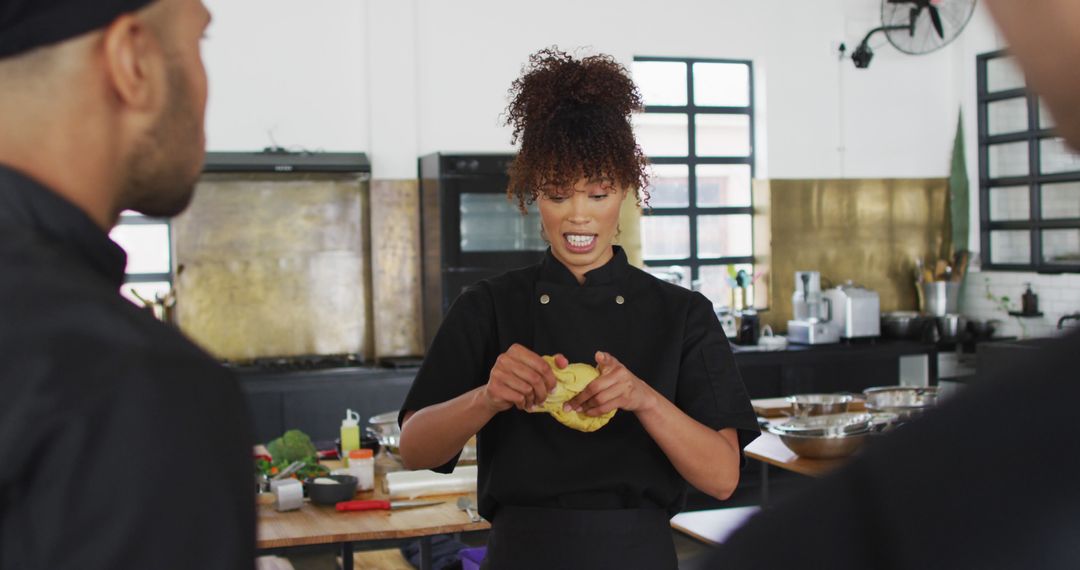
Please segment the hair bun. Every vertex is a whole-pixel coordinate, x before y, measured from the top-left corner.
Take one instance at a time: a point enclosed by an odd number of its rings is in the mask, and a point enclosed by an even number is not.
[[[595,55],[577,59],[553,46],[533,54],[509,90],[511,100],[506,113],[506,123],[513,128],[512,142],[522,144],[508,171],[509,178],[508,195],[517,199],[520,211],[543,192],[561,191],[572,187],[583,178],[590,180],[606,179],[625,191],[632,189],[639,200],[647,200],[648,175],[646,169],[648,162],[634,136],[631,113],[641,108],[641,97],[626,68],[609,55]]]

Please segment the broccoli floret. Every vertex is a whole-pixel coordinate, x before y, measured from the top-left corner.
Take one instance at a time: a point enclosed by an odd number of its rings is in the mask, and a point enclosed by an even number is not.
[[[310,463],[317,462],[317,450],[309,436],[299,430],[289,430],[283,436],[272,441],[268,444],[267,448],[275,464],[283,464],[287,465],[295,461],[304,461]]]

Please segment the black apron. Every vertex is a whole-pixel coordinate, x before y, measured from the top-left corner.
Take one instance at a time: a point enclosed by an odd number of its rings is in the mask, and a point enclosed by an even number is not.
[[[487,555],[481,568],[488,570],[603,570],[647,569],[652,570],[675,570],[678,564],[666,511],[658,508],[639,509],[577,510],[557,508],[520,507],[502,506],[489,535]]]
[[[563,497],[558,507],[500,505],[489,539],[484,568],[526,570],[626,568],[675,569],[677,565],[667,511],[638,497],[622,497],[615,493],[595,493],[588,496]],[[624,363],[641,356],[629,354],[625,336],[633,330],[629,308],[633,301],[616,285],[584,286],[536,282],[530,307],[533,326],[533,350],[540,355],[563,354],[571,361],[595,365],[595,351],[609,352]],[[628,437],[640,436],[641,427],[621,410],[604,430],[607,437],[625,429]]]

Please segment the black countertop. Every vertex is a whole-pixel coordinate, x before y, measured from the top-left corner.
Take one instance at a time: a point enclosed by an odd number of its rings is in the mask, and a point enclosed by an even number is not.
[[[826,360],[850,360],[854,359],[896,357],[923,354],[931,355],[943,350],[955,349],[955,344],[939,344],[905,340],[871,339],[872,340],[846,341],[832,344],[812,345],[789,344],[782,350],[764,351],[732,344],[737,363],[741,366],[808,363]]]

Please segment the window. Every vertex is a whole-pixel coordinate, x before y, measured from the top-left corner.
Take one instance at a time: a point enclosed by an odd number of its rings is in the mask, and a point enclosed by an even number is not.
[[[743,301],[732,293],[736,274],[740,269],[753,276],[753,249],[751,180],[754,174],[754,140],[753,69],[750,61],[685,58],[637,57],[633,64],[633,74],[644,98],[645,112],[634,117],[637,140],[653,165],[650,205],[642,220],[643,257],[650,271],[697,288],[716,304],[742,309]],[[753,299],[753,291],[748,290],[747,299]]]
[[[152,301],[167,294],[172,282],[172,274],[170,248],[170,228],[168,220],[147,217],[132,211],[125,211],[117,224],[110,233],[110,238],[122,247],[127,252],[127,261],[125,283],[121,290],[122,295],[140,306],[144,305],[139,298]]]
[[[979,173],[981,245],[984,269],[1049,272],[1080,272],[1080,156],[1070,151],[1054,132],[1052,118],[1036,97],[1026,91],[1023,76],[1007,52],[1000,51],[979,55],[977,59],[978,87]]]

